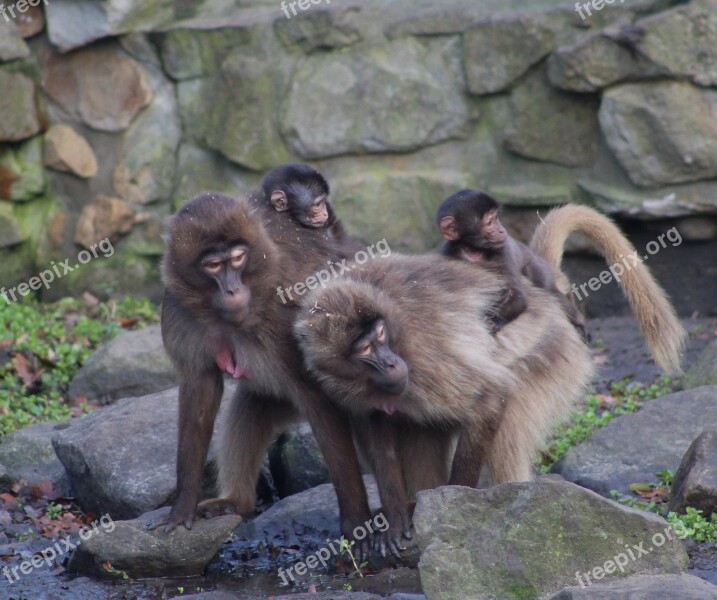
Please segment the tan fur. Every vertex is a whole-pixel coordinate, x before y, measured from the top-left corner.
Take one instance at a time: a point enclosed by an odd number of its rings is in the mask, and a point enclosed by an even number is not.
[[[642,263],[634,264],[628,259],[629,269],[626,265],[620,284],[637,318],[648,345],[657,363],[670,374],[681,374],[680,364],[686,337],[686,333],[664,291]],[[560,268],[565,240],[573,232],[579,232],[589,237],[602,253],[609,266],[618,264],[634,253],[635,249],[612,221],[589,207],[576,205],[568,205],[551,211],[536,230],[531,243],[532,250],[556,268]]]

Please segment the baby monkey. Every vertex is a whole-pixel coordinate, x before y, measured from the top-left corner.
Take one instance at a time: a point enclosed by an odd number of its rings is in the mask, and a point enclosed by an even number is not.
[[[266,174],[262,182],[262,189],[265,197],[276,212],[288,212],[291,217],[303,227],[314,229],[325,229],[327,234],[338,246],[339,253],[343,256],[350,258],[363,247],[348,235],[341,222],[336,216],[328,200],[330,189],[327,181],[319,171],[308,165],[301,163],[288,163],[274,168]]]
[[[480,262],[508,277],[508,291],[498,307],[493,322],[495,333],[527,309],[527,296],[522,277],[526,276],[533,284],[554,294],[560,302],[570,321],[587,341],[587,335],[584,318],[574,305],[558,288],[548,263],[532,252],[529,247],[508,235],[498,216],[499,203],[486,193],[475,190],[462,190],[445,199],[438,208],[437,219],[442,236],[447,240],[442,248],[442,255],[470,262]]]

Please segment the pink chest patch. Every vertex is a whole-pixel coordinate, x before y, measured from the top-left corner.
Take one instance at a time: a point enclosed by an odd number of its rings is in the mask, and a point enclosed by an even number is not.
[[[249,371],[244,369],[236,362],[232,353],[226,346],[222,346],[217,352],[215,356],[215,361],[217,365],[222,371],[227,373],[237,379],[244,377],[250,380],[250,375]]]
[[[466,261],[471,262],[477,262],[485,258],[484,253],[480,251],[464,247],[461,252],[462,256]]]

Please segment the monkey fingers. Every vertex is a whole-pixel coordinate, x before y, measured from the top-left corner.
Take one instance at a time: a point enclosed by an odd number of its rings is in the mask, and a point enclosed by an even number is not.
[[[182,498],[178,498],[173,505],[170,511],[163,515],[151,520],[146,523],[147,530],[153,530],[158,528],[164,526],[164,532],[168,533],[175,529],[178,525],[183,524],[187,530],[191,530],[195,515],[195,507],[193,502],[184,501]]]
[[[400,557],[402,551],[406,550],[404,540],[412,540],[411,521],[407,505],[404,510],[400,510],[392,511],[385,509],[388,528],[382,532],[378,531],[374,532],[373,541],[373,548],[385,558],[387,555],[387,549],[396,558]]]

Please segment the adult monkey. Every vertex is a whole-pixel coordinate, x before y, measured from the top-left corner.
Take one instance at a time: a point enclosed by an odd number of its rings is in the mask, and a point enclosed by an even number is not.
[[[295,328],[302,345],[307,365],[337,404],[353,415],[357,438],[372,461],[382,499],[391,522],[389,548],[395,553],[401,546],[399,532],[405,533],[406,502],[432,463],[439,474],[441,461],[428,462],[416,448],[406,448],[405,423],[435,431],[459,429],[461,433],[450,480],[451,484],[477,485],[481,460],[485,454],[494,482],[530,479],[533,455],[557,421],[564,418],[591,378],[593,365],[587,349],[559,312],[558,305],[539,289],[528,288],[530,301],[525,316],[505,326],[491,345],[491,338],[480,331],[480,319],[469,316],[486,310],[471,310],[471,290],[448,286],[457,276],[445,265],[441,274],[427,258],[395,257],[378,265],[367,264],[350,272],[347,278],[307,297]],[[666,296],[643,265],[638,262],[622,281],[655,358],[668,371],[677,372],[685,334]],[[573,229],[590,235],[612,263],[635,252],[613,223],[589,208],[569,206],[553,212],[537,232],[534,244],[555,265],[559,264],[564,240]],[[486,435],[486,425],[497,408],[483,399],[480,370],[493,360],[496,376],[508,366],[516,377],[518,388],[505,394],[505,407],[495,435]],[[474,273],[464,272],[463,279],[479,288]],[[367,420],[372,421],[370,435],[360,436]],[[467,363],[451,374],[451,366],[462,360]],[[465,333],[475,340],[473,346],[460,338]],[[461,373],[471,374],[469,380],[461,382]],[[482,301],[490,301],[489,291]]]
[[[316,384],[309,380],[290,331],[297,306],[279,300],[276,289],[305,279],[335,257],[335,249],[319,231],[291,225],[259,198],[237,199],[208,192],[189,201],[168,220],[163,273],[166,289],[162,312],[162,330],[165,347],[180,375],[177,468],[177,497],[168,516],[147,525],[152,528],[164,525],[167,531],[181,524],[191,528],[199,498],[202,472],[223,388],[222,370],[243,378],[232,401],[220,443],[219,476],[220,498],[202,503],[209,514],[231,507],[243,513],[253,510],[256,477],[269,443],[281,430],[302,416],[310,422],[336,488],[342,520],[342,533],[350,538],[354,528],[371,517],[347,418],[323,398]],[[367,540],[357,549],[363,557],[369,552]]]

